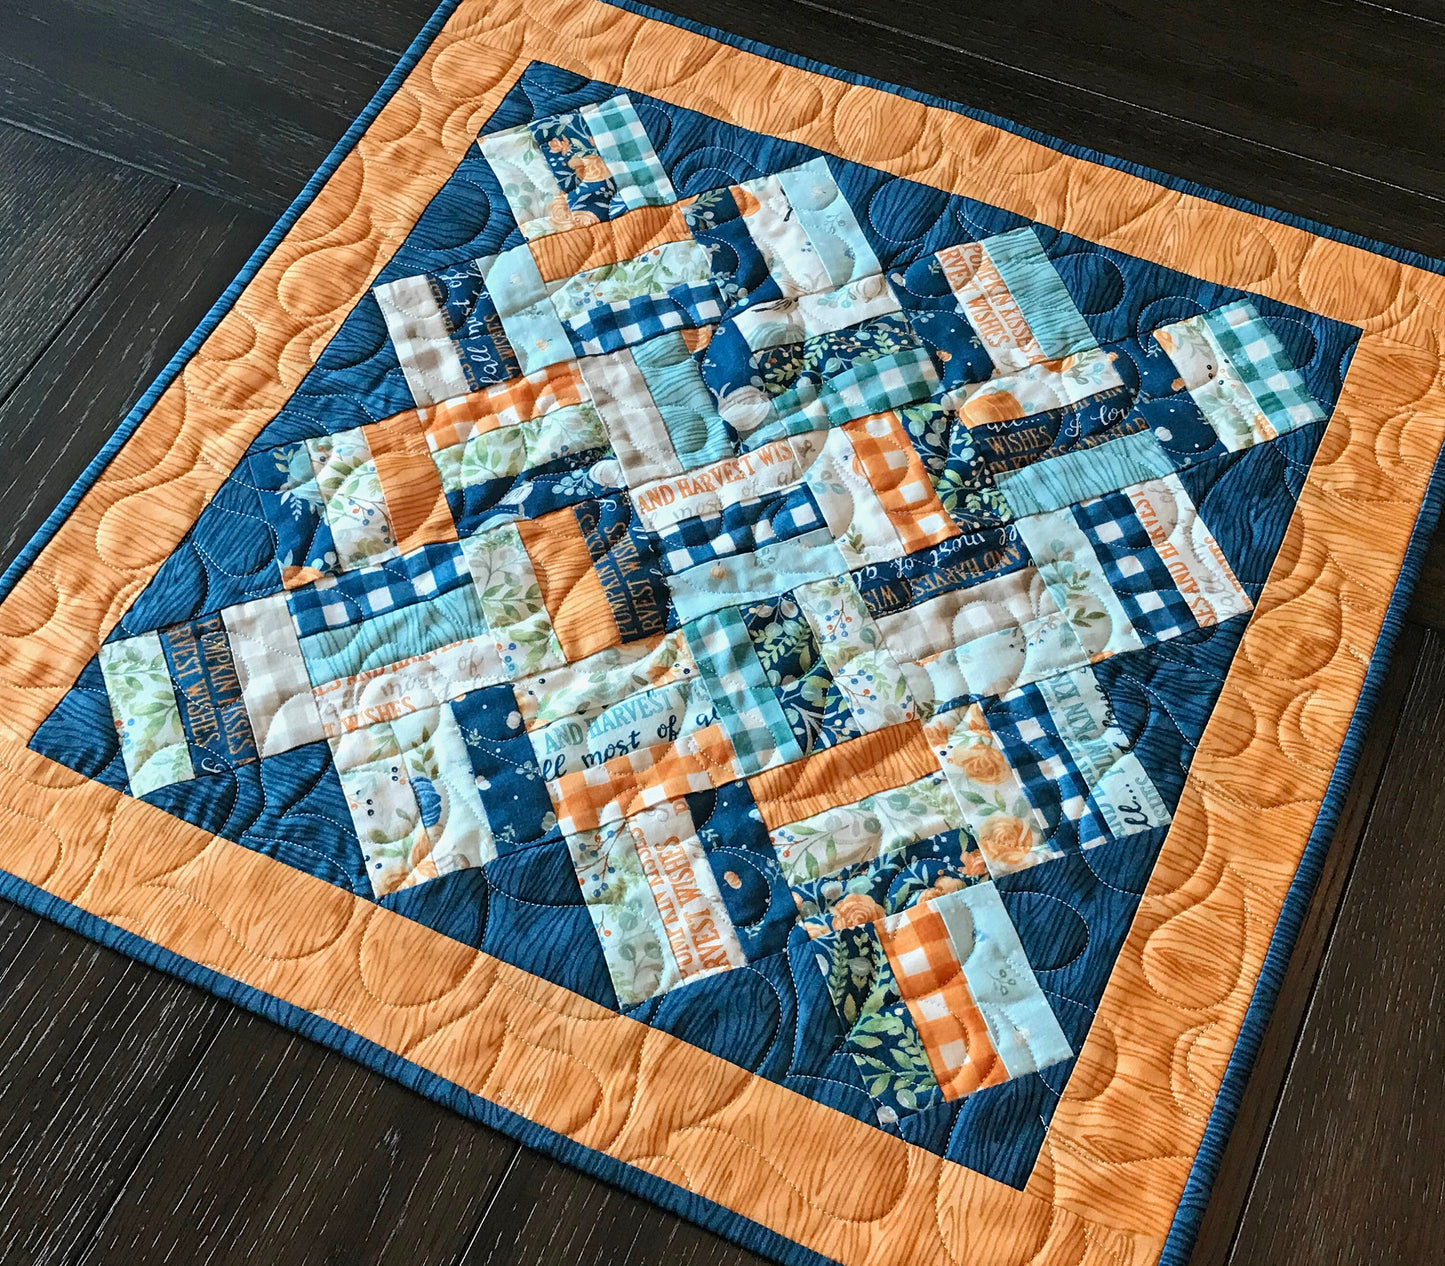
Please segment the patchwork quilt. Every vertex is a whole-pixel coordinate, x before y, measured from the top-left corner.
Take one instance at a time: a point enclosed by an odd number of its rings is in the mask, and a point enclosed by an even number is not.
[[[1445,432],[1441,265],[1294,221],[923,98],[632,7],[591,0],[470,0],[444,6],[334,155],[7,577],[0,612],[0,860],[5,895],[213,989],[512,1134],[789,1263],[1141,1263],[1185,1260],[1241,1088],[1346,786],[1365,714],[1436,508],[1435,466]]]

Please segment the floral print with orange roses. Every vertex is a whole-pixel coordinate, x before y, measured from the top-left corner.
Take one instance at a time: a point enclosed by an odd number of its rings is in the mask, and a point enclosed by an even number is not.
[[[610,204],[616,191],[615,183],[605,161],[600,155],[581,113],[575,111],[530,123],[528,127],[544,160],[562,193],[566,209],[573,218],[569,226],[595,222],[608,216]]]
[[[944,777],[941,773],[774,830],[773,845],[792,890],[802,926],[811,938],[835,929],[861,926],[989,876],[983,858],[967,829],[960,829],[958,814]]]
[[[938,714],[924,728],[939,757],[945,778],[966,823],[975,838],[990,874],[996,877],[1021,870],[1062,855],[1045,840],[1045,822],[1028,799],[1019,775],[1010,765],[980,706],[972,703],[965,708]]]

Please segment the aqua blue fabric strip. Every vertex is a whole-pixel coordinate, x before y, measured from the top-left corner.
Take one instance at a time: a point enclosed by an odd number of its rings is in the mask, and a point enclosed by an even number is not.
[[[464,585],[424,602],[417,602],[355,624],[312,634],[300,639],[301,648],[313,686],[347,678],[427,653],[472,637],[488,635],[488,629],[474,586]]]
[[[808,377],[779,395],[772,402],[775,419],[750,432],[742,447],[749,451],[780,438],[844,424],[855,419],[926,400],[937,387],[937,377],[928,351],[919,346],[854,364],[818,384]]]
[[[1142,431],[1094,446],[1071,452],[1013,471],[996,475],[995,484],[1005,496],[1016,517],[1045,513],[1172,473],[1174,466],[1151,431]]]
[[[682,1213],[784,1261],[815,1263],[820,1258],[720,1207],[535,1127],[530,1122],[471,1096],[346,1031],[169,953],[69,906],[9,876],[0,876],[3,895],[144,961],[151,962],[339,1050],[463,1112]],[[185,345],[0,582],[0,591],[7,591],[33,559],[216,323],[230,308],[238,294],[420,56],[454,6],[448,2],[438,12],[373,101],[190,340]],[[1311,846],[1321,859],[1363,735],[1364,717],[1373,699],[1429,534],[1422,511],[1419,549],[1414,545],[1392,603],[1385,632],[1370,667],[1365,690]],[[1168,188],[1181,189],[1364,247],[1439,273],[1445,268],[1438,262],[1227,197],[1136,167],[1053,142],[1002,121],[934,100],[933,104],[985,119],[1018,134],[1030,135],[1060,150],[1145,176]],[[1234,1110],[1221,1093],[1164,1259],[1183,1262],[1213,1173],[1207,1154],[1212,1142],[1220,1148]],[[872,82],[689,23],[624,0],[610,0],[619,7],[690,29],[700,29],[725,42],[850,82]],[[1266,980],[1262,980],[1225,1083],[1247,1075],[1249,1033],[1260,1034],[1274,999]],[[1318,871],[1318,862],[1302,868],[1294,889],[1269,954],[1283,968],[1294,933],[1286,927],[1291,908],[1300,915]],[[1439,476],[1432,485],[1431,522],[1439,510]],[[893,89],[910,100],[927,100],[922,94]]]
[[[1073,1054],[1034,973],[994,882],[965,886],[935,899],[933,908],[941,914],[963,972],[968,989],[985,1020],[991,1039],[1010,1077],[1021,1076],[1069,1058]]]
[[[545,284],[529,247],[523,244],[497,255],[486,272],[486,288],[524,375],[571,358],[574,354],[571,341],[552,304]]]
[[[634,346],[632,354],[658,412],[662,417],[677,456],[685,470],[732,455],[726,423],[718,413],[711,392],[707,389],[698,366],[679,331],[673,331]]]
[[[762,547],[748,554],[738,555],[695,566],[675,575],[670,583],[678,619],[686,623],[723,608],[762,601],[807,582],[844,574],[849,570],[826,527],[781,543]]]
[[[1026,319],[1047,360],[1054,360],[1096,345],[1096,339],[1066,289],[1057,271],[1045,253],[1034,230],[1028,226],[983,240],[983,245]]]
[[[788,199],[835,287],[878,273],[880,266],[853,213],[832,175],[825,157],[820,156],[800,166],[779,173],[778,178]]]
[[[1248,300],[1242,300],[1202,315],[1204,322],[1274,429],[1280,433],[1326,418],[1325,412],[1310,394],[1301,374],[1292,365],[1277,337]]]

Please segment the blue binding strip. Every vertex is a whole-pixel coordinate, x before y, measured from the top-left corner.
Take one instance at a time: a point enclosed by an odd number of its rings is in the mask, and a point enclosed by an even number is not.
[[[1280,914],[1254,992],[1159,1262],[1161,1266],[1187,1266],[1232,1127],[1276,1002],[1278,993],[1330,848],[1368,730],[1368,726],[1421,569],[1445,501],[1445,452],[1443,448],[1434,468],[1346,737],[1318,816]]]

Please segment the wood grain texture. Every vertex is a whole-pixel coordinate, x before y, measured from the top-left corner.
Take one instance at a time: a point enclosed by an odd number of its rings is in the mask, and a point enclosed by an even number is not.
[[[1410,615],[1413,621],[1438,629],[1445,630],[1445,536],[1437,535],[1425,559],[1413,597]]]
[[[177,1089],[165,1119],[79,1261],[83,1263],[267,1263],[444,1266],[458,1259],[518,1145],[306,1039],[283,1033],[264,1020],[230,1009],[191,1079]]]
[[[1440,165],[1438,67],[1442,31],[1408,16],[1350,0],[1335,3],[1209,6],[1183,14],[1172,7],[1106,0],[1059,5],[991,0],[952,13],[922,0],[746,0],[720,8],[710,0],[668,0],[666,10],[793,52],[995,113],[1050,135],[1318,221],[1435,255],[1444,254],[1445,169]]]
[[[0,30],[0,111],[91,148],[109,150],[172,178],[234,196],[272,212],[300,185],[424,18],[430,6],[416,0],[377,6],[322,4],[302,0],[279,15],[260,5],[226,3],[124,6],[42,5],[34,0],[13,25],[23,38],[25,21],[45,26],[19,53],[11,42],[11,24]],[[795,4],[731,5],[726,12],[699,6],[698,16],[746,34],[933,92],[997,109],[1054,133],[1380,237],[1441,254],[1438,208],[1416,196],[1439,188],[1391,190],[1359,172],[1346,154],[1345,170],[1333,170],[1328,159],[1281,153],[1268,131],[1243,139],[1228,135],[1217,115],[1146,106],[1149,92],[1172,92],[1164,15],[1143,18],[1167,52],[1146,71],[1111,62],[1112,40],[1074,40],[1068,52],[1084,66],[1074,77],[1041,78],[1026,68],[994,64],[1000,49],[985,42],[967,51],[919,45],[917,38]],[[635,1199],[529,1153],[512,1166],[466,1249],[466,1262],[667,1261],[666,1247],[688,1264],[755,1260]],[[366,1143],[334,1140],[334,1119],[307,1106],[292,1117],[287,1182],[267,1186],[252,1175],[244,1182],[225,1173],[265,1132],[266,1119],[258,1114],[247,1130],[234,1131],[195,1168],[190,1207],[201,1208],[201,1194],[214,1191],[215,1208],[227,1210],[234,1239],[217,1260],[237,1260],[252,1243],[274,1261],[310,1261],[305,1243],[263,1238],[293,1213],[293,1192],[305,1185],[301,1167],[318,1154],[316,1140],[332,1140],[337,1184],[366,1156]],[[85,1202],[86,1175],[97,1158],[49,1148],[29,1130],[44,1123],[43,1096],[22,1078],[0,1130],[19,1129],[26,1164],[43,1168],[54,1158],[46,1189],[22,1188],[5,1209],[0,1238],[4,1243],[43,1243],[8,1236],[43,1234],[69,1200],[77,1202],[76,1225],[94,1225]],[[104,1007],[82,989],[71,999],[62,993],[76,977],[60,947],[68,937],[75,953],[103,953],[43,923],[56,942],[0,940],[0,962],[24,963],[50,986],[54,1044],[39,1039],[6,1067],[52,1066],[65,1042],[84,1042],[84,1027],[70,1027],[71,1007]],[[361,47],[357,55],[372,73],[366,45],[383,50],[370,87],[333,69],[335,80],[356,99],[337,99],[329,113],[307,94],[318,81],[302,74],[303,85],[282,82],[305,48],[319,47],[321,62],[340,63],[346,56],[343,40]],[[267,1041],[212,1047],[206,1063],[227,1068],[228,1085],[240,1088],[257,1056],[274,1058],[296,1040],[262,1025]],[[97,407],[94,429],[71,443],[80,466],[143,383],[131,362],[111,360],[108,371],[95,370],[89,389],[106,389],[112,375],[125,378],[116,396],[128,396],[105,420]],[[1402,80],[1428,86],[1444,40],[1423,21],[1415,38],[1403,38],[1394,50]],[[159,1222],[167,1217],[149,1194],[131,1185],[92,1260],[134,1261],[135,1233],[128,1239],[116,1229],[139,1226],[123,1208],[135,1199]],[[240,122],[213,119],[197,127],[187,114],[207,75],[219,75],[226,97],[246,117]],[[1367,27],[1384,5],[1322,5],[1308,17],[1350,30]],[[1248,1215],[1256,1229],[1268,1226],[1276,1198],[1287,1202],[1304,1169],[1285,1172],[1272,1199],[1251,1202]],[[30,473],[40,500],[59,498],[72,475],[35,462]],[[152,1012],[118,990],[112,1022],[125,1038],[124,1024],[155,1025]],[[168,1138],[186,1161],[222,1118],[215,1114]],[[1411,1158],[1385,1136],[1375,1141],[1403,1190],[1412,1191]],[[195,1246],[220,1254],[219,1240],[191,1240],[173,1226],[172,1260],[206,1260]],[[62,47],[66,15],[85,24],[91,63]],[[285,140],[285,150],[268,170],[255,156],[266,139],[243,134],[246,126]],[[1348,1207],[1347,1192],[1333,1210],[1320,1208],[1316,1239],[1337,1234]],[[313,1183],[307,1205],[309,1227],[329,1227],[328,1195]],[[326,1052],[312,1075],[327,1086],[353,1067]],[[154,1149],[145,1162],[157,1190],[178,1191]],[[171,276],[175,246],[151,255],[157,285]],[[940,15],[931,11],[919,35],[954,43],[958,30],[939,31]],[[110,1064],[101,1088],[130,1084],[131,1067]],[[1332,1100],[1310,1106],[1316,1124],[1349,1106]],[[270,1207],[270,1221],[236,1212],[250,1198]],[[1385,771],[1386,785],[1413,772],[1399,754]],[[131,965],[156,991],[183,986]],[[1313,1067],[1302,1056],[1293,1069],[1297,1080],[1310,1078]],[[1103,96],[1091,85],[1106,72],[1117,76]],[[58,358],[50,388],[35,398],[45,401],[64,373]],[[1314,27],[1296,21],[1297,41],[1311,41]],[[1419,943],[1397,947],[1405,962],[1420,954]],[[1407,7],[1428,19],[1434,6],[1418,0]],[[1318,103],[1304,83],[1305,119]],[[1266,47],[1263,63],[1295,50]],[[1425,1219],[1431,1210],[1417,1201],[1409,1217]],[[240,1116],[246,1105],[233,1093],[227,1107]],[[83,359],[90,344],[77,340],[70,353]],[[1439,146],[1439,128],[1415,127]],[[199,317],[178,323],[176,344]],[[890,8],[883,18],[898,27],[901,13]],[[1420,1167],[1429,1162],[1428,1147],[1413,1157]],[[28,1085],[36,1096],[33,1107],[19,1093]],[[211,42],[208,34],[223,24],[225,37]],[[12,549],[31,529],[15,528]],[[1235,1254],[1235,1262],[1276,1260]],[[86,1133],[84,1110],[73,1132]]]
[[[765,1266],[765,1260],[639,1198],[524,1148],[517,1154],[499,1190],[457,1266],[637,1266]]]
[[[4,36],[0,41],[0,117],[187,185],[280,215],[389,73],[396,59],[391,51],[229,0],[13,0],[5,6]]]
[[[1439,1146],[1439,1122],[1445,1114],[1445,973],[1445,924],[1440,911],[1445,892],[1438,849],[1445,795],[1445,635],[1430,631],[1403,711],[1397,742],[1401,757],[1381,790],[1359,848],[1354,877],[1330,945],[1308,1019],[1230,1262],[1238,1266],[1265,1262],[1286,1266],[1333,1266],[1362,1262],[1390,1266],[1438,1261],[1445,1218],[1445,1153]]]
[[[721,9],[711,0],[670,0],[668,11],[856,71],[1004,114],[1027,126],[1258,201],[1432,254],[1440,254],[1445,175],[1439,162],[1438,24],[1395,7],[1340,0],[1308,6],[1235,4],[1187,15],[1141,2],[1055,6],[986,0],[956,18],[920,0],[739,0]],[[1,116],[242,202],[279,212],[359,110],[431,11],[427,0],[371,5],[228,0],[16,0],[0,48]]]
[[[10,127],[0,127],[0,268],[5,281],[0,290],[0,402],[4,399],[156,210],[170,190],[165,181],[85,155],[55,141]]]
[[[1361,838],[1400,743],[1400,717],[1423,657],[1424,633],[1418,626],[1405,626],[1395,650],[1329,852],[1287,970],[1216,1177],[1191,1260],[1191,1266],[1225,1266],[1231,1253],[1298,1042],[1306,1012],[1319,981],[1320,967],[1338,918],[1342,896],[1352,878]]]
[[[1042,0],[971,7],[966,20],[933,33],[941,45],[954,45],[968,56],[990,56],[1033,74],[1228,135],[1252,138],[1278,147],[1284,155],[1358,174],[1384,184],[1427,191],[1438,201],[1445,196],[1445,176],[1434,163],[1432,139],[1419,126],[1432,109],[1430,85],[1414,78],[1416,21],[1382,9],[1365,23],[1354,0],[1323,0],[1312,7],[1309,38],[1301,39],[1300,12],[1292,6],[1257,5],[1235,0],[1164,14],[1148,0],[1076,0],[1064,9]],[[928,31],[932,6],[923,0],[857,0],[842,7],[860,18],[912,32]],[[825,0],[802,0],[807,7],[825,7]]]
[[[223,1024],[229,1009],[216,998],[9,905],[0,907],[0,1195],[0,1262],[34,1264],[71,1262],[89,1242],[181,1090],[195,1064]]]

